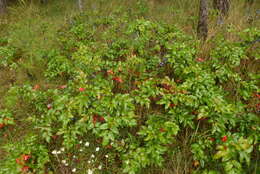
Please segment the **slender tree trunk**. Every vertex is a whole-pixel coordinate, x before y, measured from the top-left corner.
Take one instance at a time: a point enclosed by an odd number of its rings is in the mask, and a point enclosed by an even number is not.
[[[200,0],[200,3],[199,18],[197,30],[197,34],[199,38],[205,40],[207,38],[208,32],[208,20],[207,22],[208,18],[208,0]]]
[[[246,12],[249,14],[252,6],[254,2],[254,0],[246,0],[244,5],[246,9]]]
[[[80,12],[84,11],[83,10],[83,2],[82,1],[84,0],[78,0],[78,7]]]
[[[218,18],[218,22],[216,23],[221,24],[222,24],[224,20],[223,19],[226,15],[227,17],[230,7],[230,0],[213,0],[213,6],[217,11],[218,9],[219,14]]]
[[[5,13],[6,9],[6,0],[0,0],[0,15]]]
[[[41,0],[39,1],[43,4],[46,4],[48,0]]]

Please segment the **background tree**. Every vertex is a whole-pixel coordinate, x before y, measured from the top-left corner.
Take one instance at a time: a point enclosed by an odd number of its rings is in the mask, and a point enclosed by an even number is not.
[[[223,18],[228,15],[228,14],[230,7],[230,0],[213,0],[213,6],[217,11],[218,9],[219,14],[218,19],[218,24],[222,24],[223,22]]]
[[[78,0],[78,7],[80,12],[84,11],[83,10],[83,0]]]
[[[6,0],[0,0],[0,14],[3,14],[5,12],[6,8]]]
[[[213,7],[219,11],[223,16],[227,15],[230,8],[230,0],[213,0]]]
[[[48,0],[41,0],[39,1],[43,4],[46,4]]]
[[[197,34],[199,38],[205,40],[207,38],[208,30],[208,20],[207,22],[208,18],[208,0],[200,0],[200,3],[199,18],[197,30]]]

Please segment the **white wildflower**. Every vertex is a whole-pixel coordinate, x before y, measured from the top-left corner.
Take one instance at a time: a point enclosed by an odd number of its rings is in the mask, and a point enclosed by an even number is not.
[[[53,149],[52,154],[56,155],[58,153],[56,152],[58,151],[54,150]]]
[[[68,166],[70,164],[66,163],[65,166]]]
[[[62,163],[65,164],[66,164],[66,160],[62,160]]]
[[[78,150],[81,152],[84,150],[82,149]]]
[[[96,156],[93,154],[92,153],[91,158],[94,158]]]
[[[108,155],[105,155],[106,158],[108,158]]]
[[[93,174],[93,171],[90,169],[89,168],[87,174]]]
[[[85,145],[87,147],[89,147],[90,143],[88,142],[86,142]]]
[[[79,141],[79,144],[82,144],[82,141]]]
[[[90,164],[91,162],[89,159],[88,163]]]
[[[102,165],[99,165],[98,168],[100,171],[102,169]]]
[[[74,160],[76,157],[74,154],[73,156]]]
[[[57,151],[57,154],[61,154],[61,151]]]
[[[96,149],[97,153],[100,149],[98,146]]]
[[[65,148],[61,148],[60,150],[64,152],[65,150]]]
[[[76,168],[75,168],[71,170],[73,171],[71,172],[75,173],[76,172]]]

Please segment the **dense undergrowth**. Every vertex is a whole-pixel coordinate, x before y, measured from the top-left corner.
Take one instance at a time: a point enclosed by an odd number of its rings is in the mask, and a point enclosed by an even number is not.
[[[146,17],[146,5],[141,3],[137,5],[138,11],[117,10],[106,17],[96,11],[88,11],[70,18],[56,33],[55,47],[46,49],[38,46],[37,54],[33,54],[12,43],[13,39],[3,38],[0,43],[0,68],[16,72],[26,71],[28,82],[14,83],[2,97],[0,116],[0,134],[6,141],[1,142],[3,158],[1,165],[0,174],[32,173],[62,173],[109,173],[177,173],[230,174],[257,173],[259,169],[259,136],[260,132],[259,121],[260,104],[259,73],[260,44],[251,42],[260,37],[260,30],[252,26],[240,31],[230,25],[229,31],[215,35],[207,41],[210,46],[205,54],[206,47],[197,38],[182,31],[178,26]],[[41,81],[32,69],[26,70],[28,62],[40,66]],[[7,138],[21,131],[20,137]]]

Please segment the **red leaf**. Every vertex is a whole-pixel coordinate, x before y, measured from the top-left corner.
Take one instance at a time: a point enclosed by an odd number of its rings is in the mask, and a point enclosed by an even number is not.
[[[160,132],[165,132],[167,131],[163,128],[160,128]]]
[[[108,149],[112,149],[112,146],[111,145],[107,145],[106,148]]]
[[[85,91],[85,88],[81,88],[83,87],[79,88],[80,93],[81,92]]]
[[[221,139],[222,142],[226,142],[228,138],[227,136],[223,136]]]
[[[117,82],[119,83],[123,83],[123,80],[119,77],[113,77],[112,79]]]
[[[58,137],[58,135],[54,135],[53,134],[52,139],[56,140]]]
[[[67,85],[63,85],[59,86],[60,89],[64,89],[67,88]]]
[[[199,62],[204,62],[206,60],[203,58],[197,58],[196,61]]]
[[[109,75],[113,75],[115,73],[111,70],[107,70],[107,74]]]
[[[216,139],[212,137],[211,136],[210,141],[214,142],[215,140]]]
[[[25,161],[29,160],[31,157],[32,156],[28,155],[24,154],[23,156],[22,154],[22,159]]]
[[[192,111],[193,116],[194,115],[198,115],[198,111],[194,111],[196,110]]]
[[[40,85],[36,84],[33,88],[33,90],[36,90],[40,88]]]
[[[95,127],[96,122],[99,120],[99,117],[96,113],[95,116],[94,114],[92,118],[93,120],[92,121]]]
[[[17,158],[16,161],[17,164],[22,165],[22,162],[20,158]]]
[[[105,122],[105,121],[104,117],[100,116],[99,118],[99,122]]]
[[[30,169],[29,168],[28,166],[23,166],[21,170],[23,171],[21,172],[26,172]]]
[[[0,125],[0,129],[4,127],[6,125],[2,123]]]
[[[167,90],[170,90],[171,88],[171,86],[167,84],[162,84],[163,88]]]
[[[170,108],[172,108],[178,105],[171,103],[170,106]]]

